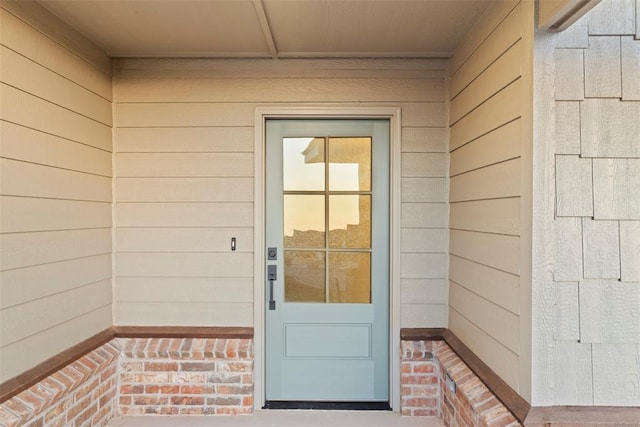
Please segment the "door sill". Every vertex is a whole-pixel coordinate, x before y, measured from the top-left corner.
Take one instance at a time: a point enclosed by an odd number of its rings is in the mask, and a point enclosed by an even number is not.
[[[290,401],[272,401],[266,401],[263,409],[295,409],[299,410],[303,409],[310,410],[347,410],[370,411],[390,411],[391,409],[388,401]]]

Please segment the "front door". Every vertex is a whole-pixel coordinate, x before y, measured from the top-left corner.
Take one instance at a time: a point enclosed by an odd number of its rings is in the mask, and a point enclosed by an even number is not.
[[[321,407],[344,404],[354,407],[388,408],[389,392],[389,120],[290,120],[272,119],[266,123],[266,284],[266,407]]]

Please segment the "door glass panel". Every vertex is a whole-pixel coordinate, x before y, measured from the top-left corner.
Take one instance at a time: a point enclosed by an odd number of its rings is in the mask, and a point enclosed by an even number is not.
[[[371,191],[371,137],[351,137],[349,138],[329,138],[329,191]]]
[[[371,196],[367,195],[331,195],[329,198],[329,248],[359,248],[363,249],[370,248],[371,244]]]
[[[285,301],[290,302],[325,302],[325,252],[319,251],[289,251],[284,251],[284,267],[285,275],[284,279],[285,293]]]
[[[325,248],[325,199],[324,195],[284,195],[284,248]]]
[[[371,303],[371,293],[370,278],[371,274],[370,253],[366,252],[329,252],[329,303]]]
[[[304,138],[283,138],[283,187],[285,191],[323,191],[325,188],[325,147],[324,138],[302,137]]]

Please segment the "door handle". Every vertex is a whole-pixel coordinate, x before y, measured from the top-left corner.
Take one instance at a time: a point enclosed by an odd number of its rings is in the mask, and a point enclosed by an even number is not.
[[[267,265],[267,278],[269,281],[270,287],[269,310],[276,310],[276,303],[274,299],[274,281],[277,280],[277,265]]]

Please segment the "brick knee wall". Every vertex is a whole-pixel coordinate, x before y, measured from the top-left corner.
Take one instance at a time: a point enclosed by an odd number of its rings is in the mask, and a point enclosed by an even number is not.
[[[435,358],[433,341],[401,341],[401,414],[407,416],[440,416],[440,389],[439,366]]]
[[[420,416],[440,416],[446,426],[467,427],[515,427],[521,425],[444,341],[401,341],[401,411],[403,415]],[[455,395],[448,387],[445,380],[447,374],[456,385]]]
[[[176,339],[121,338],[117,339],[123,351],[119,361],[120,373],[120,388],[119,407],[121,415],[164,414],[186,415],[191,414],[203,415],[214,414],[251,414],[253,407],[253,341],[249,339]]]
[[[116,344],[112,341],[91,352],[12,398],[0,404],[0,426],[5,427],[27,426],[32,427],[49,427],[104,426],[116,415],[117,409],[116,401],[117,389],[117,362],[120,351]]]

